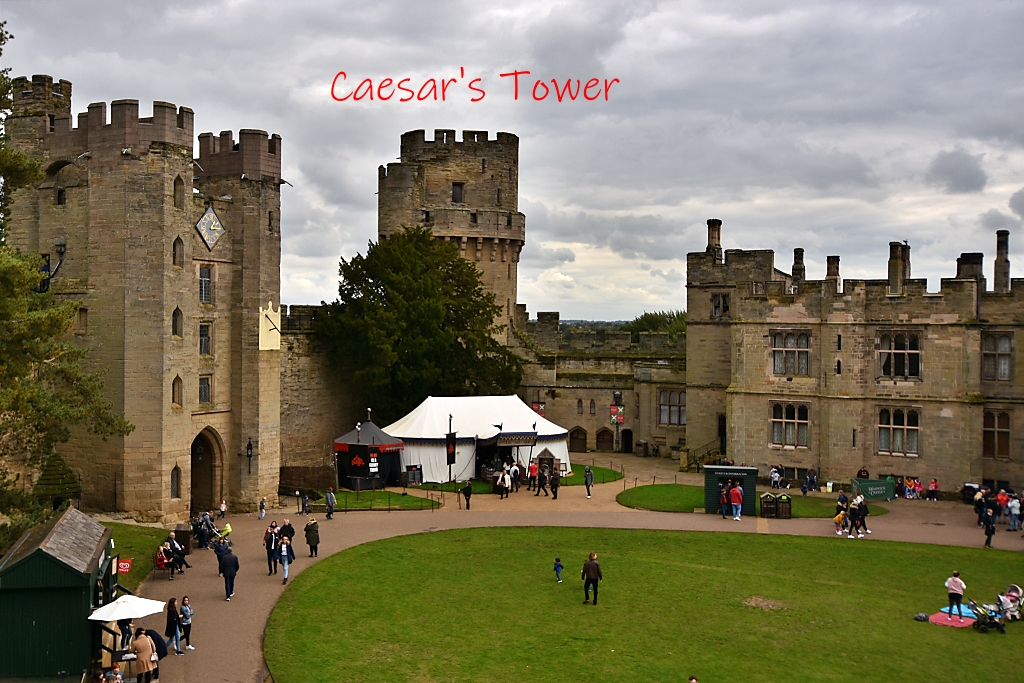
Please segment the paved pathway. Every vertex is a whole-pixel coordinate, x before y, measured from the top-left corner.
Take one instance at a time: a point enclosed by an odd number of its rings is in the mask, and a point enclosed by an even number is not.
[[[297,561],[291,570],[294,576],[317,560],[361,543],[401,535],[455,528],[511,526],[560,526],[715,531],[822,536],[834,536],[834,528],[828,519],[762,520],[723,521],[718,515],[665,513],[630,510],[614,503],[615,495],[623,489],[621,481],[595,487],[593,498],[588,500],[583,486],[562,487],[557,501],[522,490],[503,501],[492,495],[473,496],[471,511],[460,510],[451,496],[447,496],[447,508],[436,511],[354,512],[337,514],[332,522],[314,514],[320,526],[320,558],[309,560],[301,529],[306,520],[296,517],[287,507],[269,511],[267,520],[259,521],[253,516],[231,516],[232,537],[241,568],[236,584],[236,596],[229,602],[225,601],[223,580],[218,578],[213,551],[194,551],[190,558],[193,568],[171,582],[150,577],[140,589],[142,595],[163,601],[188,594],[196,610],[192,638],[197,649],[181,657],[169,656],[161,664],[162,683],[177,683],[187,681],[252,683],[264,680],[262,641],[265,622],[284,589],[280,575],[268,576],[261,534],[271,518],[280,524],[287,516],[297,529]],[[868,518],[873,534],[864,541],[893,540],[952,545],[981,546],[984,540],[969,507],[951,502],[899,501],[887,505],[891,514]],[[994,543],[997,548],[1023,549],[1024,541],[1001,526]],[[145,623],[163,633],[164,614],[151,616]]]

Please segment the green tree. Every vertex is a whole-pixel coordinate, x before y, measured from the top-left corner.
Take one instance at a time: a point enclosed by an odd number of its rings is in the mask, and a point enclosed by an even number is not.
[[[522,379],[522,360],[494,338],[504,328],[493,323],[501,311],[492,293],[484,292],[477,267],[459,256],[456,244],[435,239],[427,229],[409,228],[375,244],[370,242],[366,253],[340,262],[339,300],[325,307],[318,321],[318,333],[335,366],[348,374],[385,424],[405,414],[429,396],[512,394]]]
[[[13,100],[12,83],[10,76],[10,68],[0,69],[0,244],[4,244],[9,216],[10,196],[15,189],[26,186],[39,179],[42,175],[40,163],[28,155],[10,147],[5,122],[12,109]],[[0,22],[0,58],[7,42],[14,37],[6,29],[6,22]]]
[[[39,293],[41,257],[23,254],[9,247],[0,246],[0,455],[38,460],[49,455],[55,444],[70,439],[70,426],[81,425],[99,436],[128,435],[134,427],[102,397],[102,380],[99,374],[84,372],[79,363],[86,352],[69,342],[66,337],[74,322],[80,302],[56,299],[51,293]]]
[[[634,342],[639,341],[639,332],[668,332],[673,343],[681,335],[685,335],[687,316],[685,311],[662,311],[660,312],[646,312],[632,321],[621,326],[620,329],[624,331],[630,331]]]

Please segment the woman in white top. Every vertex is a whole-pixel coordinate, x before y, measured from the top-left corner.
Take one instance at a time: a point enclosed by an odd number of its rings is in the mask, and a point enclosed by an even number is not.
[[[956,605],[957,613],[961,622],[963,621],[962,614],[962,600],[966,585],[962,580],[958,571],[954,571],[953,576],[947,579],[944,586],[947,588],[949,600],[949,612],[946,617],[950,622],[952,618],[954,604]]]

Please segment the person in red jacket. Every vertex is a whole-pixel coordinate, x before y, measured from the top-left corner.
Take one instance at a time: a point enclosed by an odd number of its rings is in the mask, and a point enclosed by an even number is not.
[[[741,515],[744,491],[741,486],[737,484],[730,490],[729,495],[733,511],[733,519],[737,521],[741,521]]]

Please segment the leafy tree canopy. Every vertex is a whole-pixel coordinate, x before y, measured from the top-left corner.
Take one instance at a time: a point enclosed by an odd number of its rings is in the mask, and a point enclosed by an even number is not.
[[[646,312],[632,321],[621,326],[620,330],[632,332],[633,342],[639,341],[639,332],[668,332],[671,340],[675,341],[680,335],[685,335],[686,329],[687,315],[685,311],[662,311],[660,312]]]
[[[40,283],[41,257],[23,254],[9,247],[0,246],[0,455],[39,459],[50,454],[55,443],[69,440],[71,425],[83,425],[91,432],[102,436],[127,435],[134,429],[102,396],[102,381],[99,375],[83,371],[79,363],[86,352],[65,339],[74,322],[80,302],[55,299],[52,294],[33,291]]]
[[[377,243],[370,243],[366,253],[340,262],[339,300],[325,307],[318,320],[318,333],[335,366],[350,374],[353,381],[385,425],[407,413],[429,396],[510,394],[516,390],[522,377],[521,360],[494,337],[504,328],[493,323],[501,311],[492,293],[484,291],[477,267],[459,256],[456,244],[435,239],[428,229],[409,228]]]
[[[41,166],[39,162],[26,154],[10,147],[4,122],[12,109],[12,82],[10,76],[10,68],[0,69],[0,245],[4,242],[9,215],[9,209],[11,194],[15,189],[29,185],[42,176]],[[0,57],[2,57],[4,45],[13,37],[5,28],[6,22],[0,22]]]

